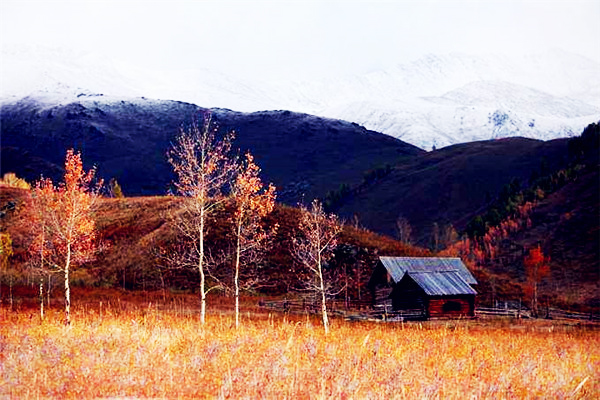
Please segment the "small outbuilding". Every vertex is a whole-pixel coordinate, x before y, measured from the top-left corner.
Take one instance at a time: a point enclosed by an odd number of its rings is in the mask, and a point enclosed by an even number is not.
[[[424,319],[445,317],[449,318],[474,316],[476,290],[472,287],[478,283],[460,258],[416,257],[380,257],[368,284],[372,297],[374,306]]]

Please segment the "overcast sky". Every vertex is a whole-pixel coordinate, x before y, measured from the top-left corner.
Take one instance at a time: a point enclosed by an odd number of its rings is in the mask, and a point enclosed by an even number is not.
[[[470,54],[489,53],[524,53],[559,47],[600,61],[600,0],[481,1],[453,0],[429,1],[289,1],[107,0],[94,1],[20,0],[0,0],[1,44],[23,44],[89,50],[152,69],[197,68],[206,67],[242,77],[309,78],[366,72],[413,60],[427,53],[465,52]]]

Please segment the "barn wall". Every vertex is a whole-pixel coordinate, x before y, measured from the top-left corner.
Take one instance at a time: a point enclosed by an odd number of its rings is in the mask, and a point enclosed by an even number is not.
[[[425,310],[426,295],[422,288],[407,274],[403,278],[394,288],[391,294],[393,301],[393,306],[394,310],[410,310],[418,309]]]
[[[386,307],[386,309],[391,310],[392,308],[392,299],[389,297],[392,292],[392,287],[387,286],[381,286],[372,291],[373,299],[373,306],[380,307]]]
[[[435,318],[446,317],[455,318],[453,317],[468,316],[474,316],[474,296],[446,296],[442,297],[430,297],[428,303],[428,311],[429,317]]]
[[[372,304],[374,306],[387,306],[387,308],[391,310],[392,305],[392,301],[389,297],[392,290],[392,284],[388,272],[380,261],[376,266],[369,281],[368,286]]]

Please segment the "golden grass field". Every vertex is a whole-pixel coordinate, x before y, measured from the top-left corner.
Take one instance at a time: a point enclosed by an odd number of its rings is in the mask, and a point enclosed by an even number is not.
[[[0,398],[28,399],[45,398],[177,398],[378,399],[427,399],[600,398],[600,331],[592,327],[538,323],[531,321],[443,321],[415,323],[348,322],[333,318],[330,336],[325,337],[317,317],[259,313],[247,307],[239,330],[235,330],[232,314],[223,306],[209,308],[206,326],[201,326],[197,314],[190,311],[188,303],[171,303],[170,307],[113,300],[74,306],[73,325],[64,327],[62,309],[53,307],[42,322],[34,308],[15,311],[3,306],[0,311]]]

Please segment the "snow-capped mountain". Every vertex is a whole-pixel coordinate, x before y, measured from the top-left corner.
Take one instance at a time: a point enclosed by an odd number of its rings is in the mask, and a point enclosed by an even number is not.
[[[319,112],[330,117],[352,120],[371,129],[386,133],[426,149],[470,141],[513,136],[548,139],[579,134],[586,125],[600,118],[600,64],[581,56],[559,51],[554,51],[543,54],[519,58],[496,56],[479,57],[456,54],[437,56],[431,55],[411,63],[400,65],[393,69],[374,73],[341,83],[329,83],[323,93],[339,93],[329,97],[329,103]],[[307,97],[320,98],[316,93]]]
[[[284,109],[351,121],[398,138],[425,149],[476,140],[514,136],[548,139],[579,134],[588,123],[600,120],[600,64],[584,57],[559,50],[519,58],[495,55],[477,56],[458,54],[432,55],[388,69],[354,77],[307,82],[287,81],[247,81],[205,69],[183,69],[175,71],[159,71],[142,68],[90,53],[49,50],[45,48],[3,48],[0,81],[0,97],[5,103],[27,96],[63,103],[81,94],[103,94],[116,96],[157,98],[190,102],[206,107],[220,107],[243,111]]]

